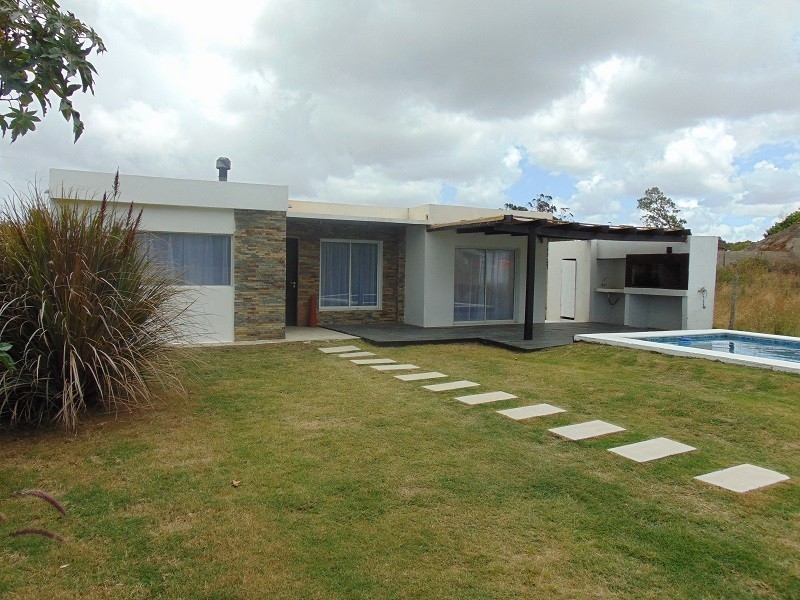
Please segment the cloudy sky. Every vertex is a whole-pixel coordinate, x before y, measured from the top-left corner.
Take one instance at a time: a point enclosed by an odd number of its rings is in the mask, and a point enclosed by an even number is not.
[[[63,0],[61,5],[98,30],[109,50],[93,61],[99,71],[95,95],[74,98],[87,126],[83,137],[73,146],[70,126],[54,110],[35,132],[12,144],[0,142],[0,179],[17,188],[38,177],[46,182],[49,167],[213,180],[215,159],[222,154],[232,159],[231,180],[289,185],[290,198],[407,206],[431,202],[500,207],[506,202],[522,204],[541,193],[550,194],[585,222],[639,223],[634,201],[654,185],[677,202],[694,233],[720,235],[727,240],[760,239],[766,226],[800,207],[800,4],[795,0],[652,1],[492,0],[229,0],[223,3],[170,0]]]

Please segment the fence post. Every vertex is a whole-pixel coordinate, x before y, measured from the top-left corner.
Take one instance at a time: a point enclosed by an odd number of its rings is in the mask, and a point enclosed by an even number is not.
[[[732,285],[732,294],[730,314],[729,318],[728,329],[732,330],[735,329],[736,311],[736,307],[738,296],[739,276],[737,273],[734,277]]]

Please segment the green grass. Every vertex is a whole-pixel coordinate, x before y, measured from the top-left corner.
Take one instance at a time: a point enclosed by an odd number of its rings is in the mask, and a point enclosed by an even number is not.
[[[520,395],[520,400],[469,408],[453,400],[454,393],[432,393],[383,373],[318,352],[309,344],[201,350],[189,364],[188,397],[134,413],[86,418],[74,435],[55,430],[0,435],[0,511],[9,519],[0,525],[0,596],[12,598],[123,597],[240,598],[513,598],[781,598],[800,597],[800,377],[715,363],[583,344],[525,355],[474,345],[456,345],[378,349],[379,354],[482,383],[482,390],[502,389]],[[791,475],[790,482],[740,496],[693,480],[696,475],[747,461]],[[662,435],[698,447],[696,452],[640,466],[606,451],[608,447]],[[554,437],[545,429],[597,417],[627,427],[623,434],[573,444]],[[567,408],[569,413],[518,423],[495,414],[496,408],[546,401]],[[43,488],[62,500],[70,513],[65,519],[36,498],[11,499],[11,491],[31,487]],[[21,526],[47,527],[67,537],[65,544],[32,537],[9,538],[8,533]]]

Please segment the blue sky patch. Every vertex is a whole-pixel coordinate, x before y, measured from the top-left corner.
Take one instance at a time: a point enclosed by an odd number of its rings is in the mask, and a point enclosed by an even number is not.
[[[736,159],[733,164],[742,172],[752,171],[757,163],[764,161],[769,161],[777,167],[783,169],[790,167],[793,161],[788,157],[793,154],[796,155],[800,149],[796,143],[790,142],[776,144],[767,144],[760,146],[755,150],[749,154]]]
[[[513,204],[524,205],[529,201],[541,194],[550,195],[556,198],[561,198],[567,203],[575,191],[575,180],[565,174],[552,174],[524,160],[519,164],[523,172],[519,180],[513,185],[505,190],[506,195]]]

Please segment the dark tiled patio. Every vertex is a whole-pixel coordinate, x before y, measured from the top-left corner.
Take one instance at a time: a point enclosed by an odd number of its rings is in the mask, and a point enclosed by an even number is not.
[[[497,346],[516,351],[532,351],[572,344],[575,335],[590,333],[610,333],[644,331],[649,329],[603,323],[589,322],[579,323],[560,322],[556,323],[534,323],[533,339],[529,341],[523,340],[523,324],[461,326],[426,328],[405,324],[344,324],[324,325],[329,329],[356,336],[378,346],[392,346],[414,344],[462,342],[479,342]]]

